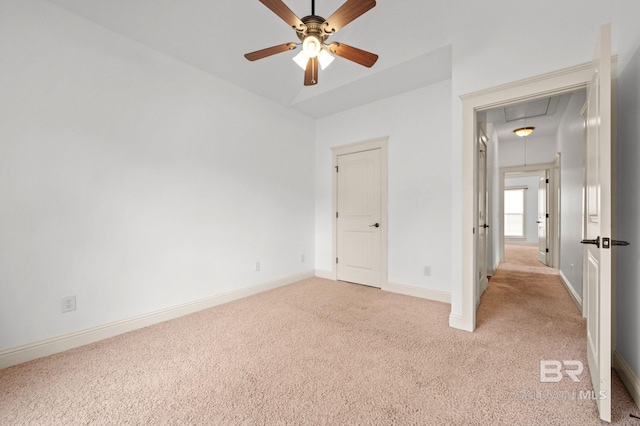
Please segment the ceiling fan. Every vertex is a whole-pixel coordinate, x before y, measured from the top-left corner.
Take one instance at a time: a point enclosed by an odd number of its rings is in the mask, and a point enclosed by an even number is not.
[[[305,70],[304,79],[304,86],[316,85],[318,81],[318,64],[323,69],[333,61],[333,54],[367,67],[373,66],[378,59],[378,55],[338,42],[325,43],[328,37],[377,5],[375,0],[348,0],[327,19],[315,15],[315,0],[312,0],[312,14],[299,19],[281,0],[259,0],[294,29],[301,43],[291,42],[248,53],[244,55],[250,62],[273,55],[295,49],[298,45],[302,45],[302,51],[293,59]]]

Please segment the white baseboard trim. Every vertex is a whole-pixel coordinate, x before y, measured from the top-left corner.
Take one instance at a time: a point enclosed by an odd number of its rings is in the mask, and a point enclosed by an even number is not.
[[[498,269],[500,265],[500,263],[497,259],[493,266],[493,274],[491,274],[492,276],[495,275],[495,274]]]
[[[619,375],[636,404],[640,409],[640,380],[622,357],[617,351],[614,351],[613,358],[613,366]]]
[[[449,326],[453,328],[459,329],[465,331],[472,332],[475,330],[470,329],[470,327],[466,324],[465,323],[463,318],[461,314],[450,313],[449,318]]]
[[[382,287],[382,290],[425,299],[450,304],[451,302],[451,296],[449,292],[426,289],[409,285],[399,284],[389,282],[387,285]]]
[[[332,280],[336,281],[335,280],[335,278],[333,272],[331,271],[316,269],[315,272],[315,276],[321,278]]]
[[[196,312],[273,289],[315,276],[315,271],[307,271],[258,284],[245,288],[224,293],[208,298],[171,307],[98,326],[7,349],[0,352],[0,369],[15,365],[68,350],[118,335]]]
[[[558,273],[561,280],[566,289],[570,295],[574,303],[578,309],[582,316],[583,310],[582,299],[577,293],[573,287],[568,279],[560,269]]]

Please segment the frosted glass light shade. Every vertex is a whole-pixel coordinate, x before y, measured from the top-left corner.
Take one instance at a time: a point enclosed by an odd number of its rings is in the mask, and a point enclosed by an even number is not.
[[[526,137],[530,135],[534,131],[535,127],[523,127],[521,128],[516,129],[513,131],[517,136],[522,137]]]
[[[335,58],[324,49],[322,49],[318,55],[318,59],[321,69],[323,70],[331,64]]]
[[[329,66],[333,61],[336,58],[325,50],[323,48],[317,55],[318,61],[321,68],[323,70]],[[307,65],[310,58],[305,50],[301,50],[296,56],[292,58],[303,70],[306,70]]]
[[[302,50],[292,59],[304,70],[306,70],[306,68],[309,58],[305,52],[306,51]]]

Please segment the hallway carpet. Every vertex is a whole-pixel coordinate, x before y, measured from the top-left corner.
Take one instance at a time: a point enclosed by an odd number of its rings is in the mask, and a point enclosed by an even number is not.
[[[314,278],[49,357],[0,370],[0,425],[117,424],[282,425],[286,424],[367,425],[599,425],[595,401],[587,398],[591,391],[585,359],[585,324],[555,275],[519,271],[515,268],[498,270],[483,298],[478,313],[478,330],[473,334],[448,327],[449,305],[391,293],[357,285]],[[577,383],[566,377],[559,383],[540,383],[539,360],[581,360],[586,366]],[[614,424],[640,425],[640,421],[629,416],[640,412],[614,374]]]

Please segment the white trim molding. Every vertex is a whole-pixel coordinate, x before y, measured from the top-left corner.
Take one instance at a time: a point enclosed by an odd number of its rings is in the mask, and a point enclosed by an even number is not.
[[[267,291],[315,276],[314,271],[309,271],[273,280],[199,300],[175,306],[141,315],[62,335],[4,350],[0,352],[0,369],[19,364],[72,349],[165,321],[177,318],[219,305]]]
[[[430,300],[450,304],[451,302],[451,295],[449,292],[427,289],[409,285],[392,283],[388,281],[387,285],[382,287],[382,290],[395,293],[416,297]]]
[[[583,315],[583,304],[581,296],[579,296],[574,288],[568,279],[560,269],[558,272],[558,274],[561,280],[567,291],[571,297],[574,303],[578,309],[581,315]]]
[[[640,380],[633,371],[621,355],[616,351],[614,351],[613,358],[613,366],[618,374],[638,407],[640,408]]]
[[[319,278],[322,278],[331,280],[335,281],[335,273],[332,271],[323,270],[319,269],[315,269],[315,276]]]
[[[451,313],[450,312],[449,321],[449,325],[450,327],[462,330],[471,332],[475,330],[467,328],[469,324],[465,322],[463,316],[459,314]]]

